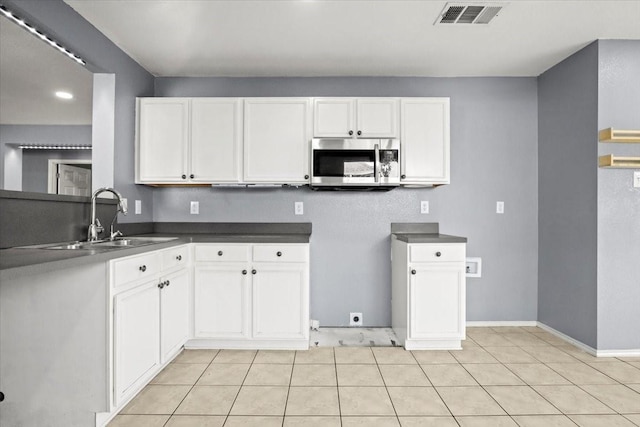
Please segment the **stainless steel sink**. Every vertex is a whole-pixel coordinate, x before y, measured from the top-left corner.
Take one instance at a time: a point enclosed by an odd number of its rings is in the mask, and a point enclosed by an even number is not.
[[[174,237],[127,237],[118,239],[112,241],[108,240],[104,240],[91,242],[87,241],[80,241],[40,245],[26,246],[21,248],[34,249],[63,250],[111,250],[130,247],[135,247],[155,244],[167,242],[178,239]]]
[[[126,238],[122,238],[111,241],[94,242],[93,245],[97,247],[133,247],[168,242],[178,238],[164,237],[128,237]]]

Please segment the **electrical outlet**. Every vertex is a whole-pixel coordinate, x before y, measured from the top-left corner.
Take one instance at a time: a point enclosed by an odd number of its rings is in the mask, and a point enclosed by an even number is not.
[[[640,188],[640,171],[634,171],[633,174],[633,187],[638,188]]]
[[[294,205],[294,211],[295,215],[303,215],[304,213],[304,206],[303,202],[295,202]]]
[[[496,206],[496,213],[501,214],[505,213],[504,212],[504,202],[502,201],[497,201]]]
[[[478,257],[467,257],[465,263],[466,273],[466,277],[481,277],[482,273],[482,258]]]
[[[421,201],[420,208],[420,210],[421,214],[428,214],[429,212],[429,201]]]
[[[125,210],[128,211],[128,199],[126,198],[122,198],[121,201],[121,203]]]
[[[190,204],[190,214],[196,215],[199,214],[199,202],[197,201],[191,201]]]
[[[135,200],[135,214],[138,215],[142,213],[142,207],[141,200]]]
[[[362,326],[363,324],[362,317],[362,313],[356,312],[351,312],[350,315],[350,326]]]

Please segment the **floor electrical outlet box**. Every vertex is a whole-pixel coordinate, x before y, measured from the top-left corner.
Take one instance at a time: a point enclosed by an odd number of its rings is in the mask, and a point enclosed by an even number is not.
[[[361,326],[363,325],[362,318],[362,313],[352,312],[350,314],[350,326]]]

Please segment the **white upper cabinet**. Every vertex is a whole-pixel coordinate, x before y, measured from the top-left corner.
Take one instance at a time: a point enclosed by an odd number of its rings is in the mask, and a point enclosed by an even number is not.
[[[307,184],[309,177],[309,159],[311,116],[310,102],[308,98],[253,98],[244,100],[244,182],[250,183],[297,184]]]
[[[165,184],[178,183],[215,183],[238,182],[241,176],[240,169],[241,165],[240,158],[242,139],[242,117],[241,100],[232,98],[139,98],[138,103],[138,122],[137,183]]]
[[[193,98],[191,106],[191,128],[190,177],[191,181],[208,183],[219,182],[239,182],[241,175],[242,122],[242,101],[237,99],[209,98]]]
[[[341,138],[398,138],[398,100],[394,98],[315,98],[314,103],[314,137]]]
[[[186,176],[188,165],[189,118],[189,98],[144,98],[138,100],[138,139],[137,162],[138,168],[136,176],[136,183],[172,183],[185,181],[181,176]]]
[[[419,185],[448,184],[450,180],[450,138],[449,129],[450,123],[449,108],[449,98],[404,98],[400,100],[401,132],[401,185]]]

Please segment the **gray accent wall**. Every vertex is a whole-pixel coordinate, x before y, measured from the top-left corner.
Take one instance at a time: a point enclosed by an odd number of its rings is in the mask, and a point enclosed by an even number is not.
[[[159,222],[217,221],[232,222],[312,222],[311,251],[311,317],[319,320],[322,326],[346,326],[351,311],[363,312],[364,326],[391,326],[390,223],[395,222],[439,222],[441,233],[468,237],[468,256],[483,257],[483,277],[467,281],[467,316],[470,321],[537,320],[537,197],[537,86],[535,78],[416,78],[338,77],[333,78],[156,78],[156,96],[446,96],[451,98],[451,184],[437,188],[409,189],[401,188],[386,192],[314,192],[307,188],[263,189],[159,188],[154,190],[153,220]],[[200,216],[189,215],[189,202],[200,201]],[[430,201],[431,214],[420,215],[420,200]],[[294,216],[295,201],[304,201],[304,216]],[[497,200],[505,201],[505,214],[495,214]]]
[[[598,256],[596,232],[598,225],[597,171],[598,69],[598,43],[593,43],[538,76],[538,264],[538,320],[555,329],[594,348],[597,346],[597,272]]]
[[[135,98],[141,96],[154,96],[154,77],[126,54],[68,5],[61,0],[3,0],[3,4],[40,29],[53,37],[83,58],[88,62],[87,68],[94,73],[115,73],[115,113],[114,132],[115,150],[113,164],[114,187],[132,202],[137,199],[142,201],[143,210],[141,215],[129,215],[121,218],[122,222],[141,222],[150,221],[152,217],[152,189],[134,184]],[[111,160],[98,158],[93,163]]]
[[[598,184],[598,349],[620,350],[629,349],[640,349],[640,189],[632,186],[633,169],[601,169],[597,171]],[[598,42],[599,53],[598,70],[598,128],[640,129],[640,40],[603,40]],[[640,144],[600,143],[598,147],[599,155],[612,154],[623,156],[640,156]]]

